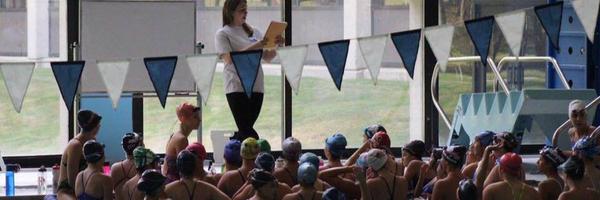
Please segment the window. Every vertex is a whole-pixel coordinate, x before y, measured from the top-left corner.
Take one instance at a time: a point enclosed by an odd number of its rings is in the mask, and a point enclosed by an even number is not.
[[[402,65],[399,57],[390,40],[388,39],[378,83],[374,85],[368,70],[358,47],[351,43],[342,85],[341,92],[337,90],[324,63],[317,45],[310,45],[298,96],[293,94],[292,116],[293,122],[293,136],[303,142],[303,149],[320,149],[324,147],[324,140],[334,133],[339,132],[344,133],[348,141],[348,147],[359,147],[362,143],[363,129],[368,125],[379,123],[386,127],[392,140],[392,146],[401,146],[408,141],[409,131],[409,77]],[[358,1],[357,5],[345,4],[349,2],[338,1],[334,4],[322,4],[323,1],[301,1],[300,6],[292,8],[293,20],[293,45],[310,44],[347,38],[355,38],[359,35],[351,35],[351,32],[361,32],[362,36],[368,36],[394,32],[408,30],[408,20],[396,20],[400,18],[408,19],[408,6],[385,7],[375,4],[379,1],[373,0],[371,7],[367,1]],[[351,19],[351,16],[364,11],[372,13],[368,17],[360,16],[361,20],[353,21],[344,21]],[[301,5],[315,5],[310,8],[306,8]],[[367,27],[366,31],[362,29],[358,27]],[[347,28],[344,24],[352,24]]]

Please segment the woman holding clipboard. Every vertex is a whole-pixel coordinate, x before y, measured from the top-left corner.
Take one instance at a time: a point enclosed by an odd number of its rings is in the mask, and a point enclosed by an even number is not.
[[[230,56],[228,52],[233,52],[262,49],[269,43],[274,43],[279,45],[283,44],[283,39],[280,34],[275,38],[263,37],[262,33],[257,29],[247,24],[246,20],[248,13],[246,0],[226,0],[223,7],[223,27],[218,30],[215,37],[215,44],[216,50],[225,64],[224,72],[225,90],[227,100],[237,126],[238,130],[231,139],[235,139],[242,141],[250,136],[259,139],[258,133],[254,130],[253,126],[259,116],[262,105],[264,94],[264,76],[261,66],[252,91],[252,95],[249,99],[245,93]],[[275,50],[264,50],[262,59],[268,62],[276,56]]]

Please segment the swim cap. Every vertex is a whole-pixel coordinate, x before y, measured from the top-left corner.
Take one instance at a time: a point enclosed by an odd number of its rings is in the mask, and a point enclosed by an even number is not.
[[[201,143],[195,142],[191,144],[189,144],[186,148],[186,150],[190,151],[192,153],[201,161],[202,161],[206,160],[207,154],[205,148]]]
[[[147,195],[151,195],[155,193],[159,188],[165,184],[166,177],[163,176],[160,172],[160,171],[153,169],[148,169],[142,173],[142,175],[139,180],[137,185],[137,189],[143,192]]]
[[[136,169],[140,169],[156,161],[157,160],[157,156],[149,149],[140,146],[135,149],[133,153],[134,162]]]
[[[517,154],[512,152],[508,152],[503,155],[498,161],[498,163],[501,169],[505,172],[514,176],[519,176],[521,171],[522,160],[520,156]]]
[[[464,179],[459,182],[459,184],[458,195],[460,200],[477,200],[477,189],[475,185],[471,179]]]
[[[84,132],[88,132],[92,130],[98,126],[102,118],[101,116],[94,112],[89,110],[82,110],[78,112],[77,117],[77,121],[79,126],[83,131]]]
[[[552,166],[556,168],[557,167],[566,161],[566,157],[562,154],[561,150],[557,148],[554,148],[546,146],[541,150],[540,151],[540,155],[542,155],[546,160],[550,162]]]
[[[317,178],[317,172],[318,174],[317,166],[314,165],[308,162],[302,164],[298,167],[297,176],[298,183],[300,183],[308,185],[313,185],[315,182]]]
[[[196,158],[197,156],[193,153],[187,150],[182,150],[178,155],[177,157],[176,164],[177,169],[182,176],[185,177],[192,177],[194,173],[196,166]]]
[[[583,158],[591,158],[594,156],[598,155],[600,152],[600,146],[597,145],[594,139],[593,139],[588,136],[584,136],[584,137],[578,140],[575,144],[572,149],[577,155],[582,157]]]
[[[302,155],[299,160],[299,163],[302,164],[306,162],[313,164],[315,166],[319,166],[320,164],[320,160],[317,155],[313,154],[315,153],[307,152]]]
[[[423,141],[418,140],[414,140],[405,145],[406,146],[402,149],[405,150],[412,155],[416,157],[421,158],[425,152],[425,145]]]
[[[263,139],[258,139],[257,142],[260,148],[260,152],[264,152],[271,153],[271,147],[268,141]]]
[[[337,189],[338,188],[331,187],[329,188],[323,192],[322,200],[345,200],[347,199],[345,194]]]
[[[240,153],[241,144],[240,141],[236,140],[230,140],[225,146],[224,150],[224,154],[223,156],[226,161],[231,164],[237,165],[241,165],[241,158],[242,160]]]
[[[391,144],[391,142],[388,134],[383,132],[377,132],[371,139],[372,143],[374,148],[385,149],[386,149],[390,148]]]
[[[574,180],[580,180],[584,177],[585,169],[584,163],[582,159],[581,159],[576,156],[572,156],[568,159],[561,165],[558,168],[559,171],[564,173],[569,177]]]
[[[124,150],[127,154],[128,155],[132,155],[135,148],[141,145],[142,145],[142,136],[137,133],[133,132],[128,132],[130,133],[126,133],[122,138],[122,140],[121,144]]]
[[[340,133],[335,133],[335,134],[325,139],[326,146],[327,148],[334,157],[340,157],[345,150],[346,149],[347,141],[344,135]]]
[[[568,112],[569,116],[574,111],[580,111],[585,110],[585,105],[583,101],[579,100],[574,100],[569,103],[569,108]]]
[[[282,157],[288,160],[292,161],[296,161],[299,157],[302,149],[301,144],[297,139],[292,137],[288,137],[283,141],[282,146]]]
[[[368,153],[367,162],[369,167],[370,167],[376,171],[378,171],[385,166],[385,164],[388,158],[385,152],[379,149],[371,149]]]
[[[241,147],[241,151],[240,149],[241,154],[240,154],[243,159],[255,159],[258,154],[260,151],[259,147],[255,138],[249,137],[242,142]]]
[[[367,168],[368,166],[368,152],[362,152],[364,153],[360,154],[356,162],[356,165],[362,168]]]
[[[370,139],[378,132],[385,132],[387,133],[386,129],[382,126],[378,124],[374,124],[374,125],[369,126],[364,129],[364,133],[367,138]]]
[[[83,149],[84,157],[87,162],[91,163],[95,163],[99,161],[103,156],[104,158],[104,145],[94,140],[89,140],[84,144]]]
[[[477,140],[478,140],[483,149],[484,149],[488,146],[492,144],[493,140],[494,137],[496,133],[495,133],[491,131],[486,131],[482,132],[474,138]]]
[[[465,157],[467,150],[467,148],[463,146],[450,146],[445,148],[442,152],[442,157],[449,163],[459,167],[463,165],[464,163]]]
[[[275,180],[275,177],[269,172],[262,169],[256,169],[256,168],[251,171],[250,172],[250,181],[254,188],[257,189],[258,189],[267,184]]]
[[[256,158],[255,161],[256,168],[262,169],[267,171],[272,172],[274,168],[275,162],[275,160],[273,156],[269,153],[265,152],[261,152]]]
[[[502,146],[506,149],[504,150],[511,151],[518,146],[519,143],[516,138],[515,135],[509,132],[503,132],[499,133],[495,133],[497,134],[494,136],[494,143],[497,143],[501,141],[502,139],[504,142],[504,146]]]
[[[176,110],[177,116],[180,122],[183,122],[190,118],[197,112],[201,109],[186,102],[184,102],[178,106]]]

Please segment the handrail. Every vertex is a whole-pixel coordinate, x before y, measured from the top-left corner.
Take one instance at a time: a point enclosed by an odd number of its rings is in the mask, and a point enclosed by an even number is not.
[[[450,130],[451,128],[451,123],[448,118],[446,113],[440,105],[438,100],[436,97],[437,87],[437,83],[439,72],[439,63],[436,63],[433,72],[431,82],[431,97],[434,105],[440,114],[444,122]],[[465,57],[452,57],[448,59],[448,62],[472,61],[480,61],[480,56],[467,56]],[[491,58],[487,58],[488,64],[492,69],[497,77],[500,76],[499,70],[496,67],[495,63]],[[500,83],[504,90],[507,95],[509,94],[508,88],[505,82],[501,79]]]
[[[525,56],[523,57],[505,57],[500,60],[498,64],[498,71],[501,71],[504,66],[507,62],[539,62],[541,61],[550,62],[558,75],[563,85],[566,89],[571,89],[566,78],[565,77],[558,63],[555,58],[551,57],[543,56]],[[496,77],[495,83],[497,82],[499,77]],[[495,89],[496,91],[496,87],[492,87]]]
[[[552,144],[553,146],[557,146],[558,140],[558,134],[562,131],[567,128],[571,128],[569,127],[571,124],[571,120],[569,119],[566,121],[557,128],[553,134],[552,140]],[[600,96],[598,96],[591,102],[586,105],[585,109],[586,111],[590,109],[592,107],[599,104],[600,102]]]

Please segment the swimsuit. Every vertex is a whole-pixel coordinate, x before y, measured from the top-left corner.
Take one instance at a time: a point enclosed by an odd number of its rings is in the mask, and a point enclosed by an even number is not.
[[[89,175],[85,181],[83,180],[85,179],[83,173],[82,176],[82,180],[81,178],[83,189],[83,193],[79,194],[77,197],[78,200],[101,200],[104,198],[98,198],[91,196],[93,195],[87,194],[85,191],[87,182],[88,184],[90,180],[93,175],[98,172],[93,172],[93,173]]]

